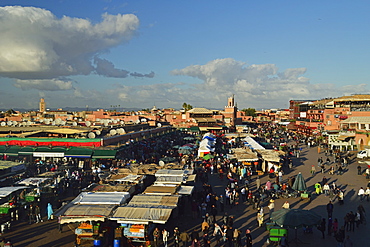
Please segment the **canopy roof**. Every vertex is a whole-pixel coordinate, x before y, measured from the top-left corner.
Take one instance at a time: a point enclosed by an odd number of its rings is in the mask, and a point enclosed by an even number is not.
[[[261,154],[263,159],[266,161],[275,162],[280,162],[280,153],[274,150],[257,150],[257,152]]]
[[[180,195],[191,195],[194,189],[194,186],[187,186],[181,185],[179,188],[177,193]]]
[[[154,195],[138,194],[140,195],[135,195],[130,201],[128,205],[129,206],[157,206],[155,205],[160,206],[160,205],[168,207],[177,207],[179,196],[175,195]]]
[[[182,176],[158,176],[160,177],[156,177],[156,182],[159,183],[165,183],[180,184],[184,181],[184,177]]]
[[[2,198],[8,196],[12,193],[16,191],[26,189],[30,187],[24,186],[16,186],[14,187],[1,187],[0,190],[0,198]]]
[[[114,214],[110,219],[115,220],[119,223],[138,223],[147,224],[150,222],[161,224],[165,224],[170,217],[173,209],[165,207],[138,207],[126,206],[124,207],[118,207]]]
[[[130,194],[127,192],[81,192],[80,195],[73,200],[74,204],[91,204],[89,205],[98,204],[106,204],[119,205],[124,203],[130,198]]]
[[[114,180],[114,181],[121,182],[140,183],[139,182],[143,180],[143,175],[139,175],[129,174],[127,176],[120,178]]]
[[[185,170],[175,170],[165,169],[162,169],[158,170],[155,174],[156,177],[163,176],[183,176],[185,174]]]
[[[150,194],[163,195],[167,195],[176,194],[177,188],[176,186],[171,187],[157,186],[150,186],[142,193],[145,194]]]
[[[38,186],[42,183],[48,181],[48,180],[51,181],[51,178],[43,177],[32,177],[24,179],[23,180],[18,182],[17,184],[20,184],[28,186],[32,185],[34,186]]]
[[[262,150],[266,149],[262,146],[251,137],[248,136],[243,139],[243,140],[245,144],[245,146],[250,147],[248,148],[258,150]]]
[[[64,211],[59,211],[59,215],[61,215],[60,224],[80,222],[89,221],[103,221],[112,214],[113,210],[116,206],[114,205],[75,205],[69,204],[65,207]]]

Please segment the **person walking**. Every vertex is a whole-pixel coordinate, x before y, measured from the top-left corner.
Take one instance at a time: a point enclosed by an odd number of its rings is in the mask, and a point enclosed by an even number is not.
[[[162,233],[162,237],[163,245],[164,247],[168,247],[168,240],[169,234],[167,230],[165,229],[163,229]]]
[[[253,241],[251,234],[251,232],[249,228],[248,230],[247,228],[245,237],[246,247],[252,247]]]
[[[319,224],[318,230],[321,231],[322,235],[322,238],[325,239],[326,223],[326,221],[324,217],[321,221],[320,226]]]
[[[311,176],[315,176],[316,172],[316,169],[314,165],[311,166],[311,172],[310,170]]]
[[[360,188],[358,192],[358,196],[360,197],[360,201],[363,201],[365,195],[365,191],[362,186],[361,188],[360,186]]]
[[[174,247],[180,247],[180,233],[178,227],[175,227],[174,230],[173,234],[174,238]]]
[[[257,218],[258,226],[261,227],[262,227],[264,219],[264,215],[262,211],[260,209],[257,214]]]
[[[332,218],[333,211],[334,205],[333,206],[332,201],[328,201],[330,202],[326,205],[327,212],[328,214],[328,218]]]
[[[159,247],[160,237],[160,232],[158,228],[155,228],[155,231],[154,229],[153,233],[154,247]]]
[[[322,187],[320,183],[318,182],[314,185],[316,194],[319,195],[322,193]]]
[[[37,204],[35,207],[35,213],[36,223],[43,222],[42,218],[41,217],[41,211],[39,206]]]
[[[190,238],[189,234],[185,231],[180,234],[180,239],[182,243],[182,245],[183,247],[187,247],[189,246],[188,244],[190,240]]]
[[[49,202],[47,206],[47,213],[48,217],[47,220],[51,220],[52,218],[53,211],[51,203]]]
[[[358,175],[362,175],[362,169],[360,163],[357,167],[358,173]]]

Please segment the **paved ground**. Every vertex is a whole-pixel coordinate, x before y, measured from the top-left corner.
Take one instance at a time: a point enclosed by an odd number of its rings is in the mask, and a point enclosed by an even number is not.
[[[349,170],[345,172],[342,176],[337,175],[321,174],[321,173],[311,178],[310,174],[311,164],[317,165],[317,160],[319,156],[324,157],[324,154],[317,154],[317,148],[308,148],[304,147],[300,159],[293,159],[294,165],[293,170],[283,176],[284,180],[289,176],[294,176],[301,171],[311,192],[313,189],[313,185],[325,176],[329,179],[329,182],[335,181],[337,185],[345,189],[345,203],[341,206],[335,200],[333,218],[338,218],[340,227],[344,224],[343,218],[346,213],[350,211],[356,211],[357,207],[360,203],[357,193],[359,187],[366,187],[367,182],[364,176],[357,175],[357,162],[352,162],[349,166]],[[74,238],[74,232],[65,227],[63,233],[58,233],[56,221],[54,220],[32,225],[23,223],[16,225],[12,231],[4,234],[4,237],[11,239],[15,246],[73,246]],[[229,214],[235,216],[235,227],[238,227],[244,233],[247,228],[251,228],[255,247],[269,246],[266,243],[268,233],[265,228],[258,228],[256,220],[256,211],[246,203],[244,203],[232,209],[226,208]],[[312,198],[311,202],[294,198],[288,199],[292,208],[298,208],[311,210],[324,217],[327,217],[326,208],[329,198],[322,195]],[[315,228],[313,234],[304,234],[302,229],[297,229],[297,235],[299,240],[305,243],[298,246],[304,246],[327,247],[336,246],[336,242],[333,236],[328,236],[324,239],[321,238],[321,233]],[[186,230],[190,232],[194,229],[199,230],[200,219],[191,219],[190,208],[187,208],[185,215],[176,219],[172,219],[167,226],[171,233],[174,226],[179,226],[180,231]],[[353,241],[355,247],[360,246],[369,246],[368,225],[360,225],[360,227],[353,232],[347,233]],[[218,194],[222,194],[226,185],[226,180],[220,181],[216,175],[210,177],[210,182]],[[280,209],[285,199],[277,199],[275,202],[275,210]],[[368,213],[370,210],[370,202],[365,201],[363,204]],[[294,239],[294,230],[289,230],[289,239]],[[263,176],[261,179],[262,184],[268,180],[268,176]],[[268,205],[264,203],[265,212],[269,212],[266,207]],[[296,246],[296,243],[291,243],[291,246]],[[221,215],[217,218],[221,220]]]

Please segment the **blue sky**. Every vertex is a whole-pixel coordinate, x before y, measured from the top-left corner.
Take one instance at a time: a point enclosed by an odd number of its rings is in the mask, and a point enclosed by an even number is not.
[[[185,102],[197,107],[205,107],[214,109],[223,108],[228,97],[234,93],[239,108],[286,108],[290,99],[318,99],[360,93],[369,93],[368,60],[370,54],[369,19],[370,2],[362,1],[212,1],[146,1],[142,0],[122,1],[110,0],[4,1],[0,3],[0,31],[3,35],[0,44],[0,82],[2,86],[0,108],[37,108],[40,97],[44,97],[49,108],[77,107],[102,108],[109,109],[110,104],[128,108],[169,107],[179,108]]]

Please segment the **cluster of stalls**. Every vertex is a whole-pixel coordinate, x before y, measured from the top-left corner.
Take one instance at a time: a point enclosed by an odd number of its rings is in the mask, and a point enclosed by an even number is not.
[[[192,194],[194,187],[190,183],[195,180],[195,175],[193,175],[193,170],[172,168],[181,168],[176,164],[160,166],[154,164],[148,165],[144,165],[132,164],[130,167],[120,168],[104,178],[99,184],[93,184],[84,189],[83,192],[72,201],[62,207],[53,214],[58,217],[60,226],[67,225],[70,229],[74,229],[76,236],[76,244],[83,246],[94,241],[95,245],[111,245],[113,240],[113,246],[123,246],[127,241],[138,242],[143,242],[148,241],[148,237],[156,224],[165,224],[172,217],[177,217],[179,204],[188,196]]]
[[[266,149],[257,142],[251,137],[245,137],[243,140],[244,144],[244,148],[237,148],[231,149],[231,154],[227,157],[230,159],[236,159],[240,162],[247,166],[252,166],[254,170],[261,174],[268,172],[272,169],[277,172],[281,165],[281,160],[282,162],[281,156],[286,153],[282,151],[278,151],[270,149]]]

